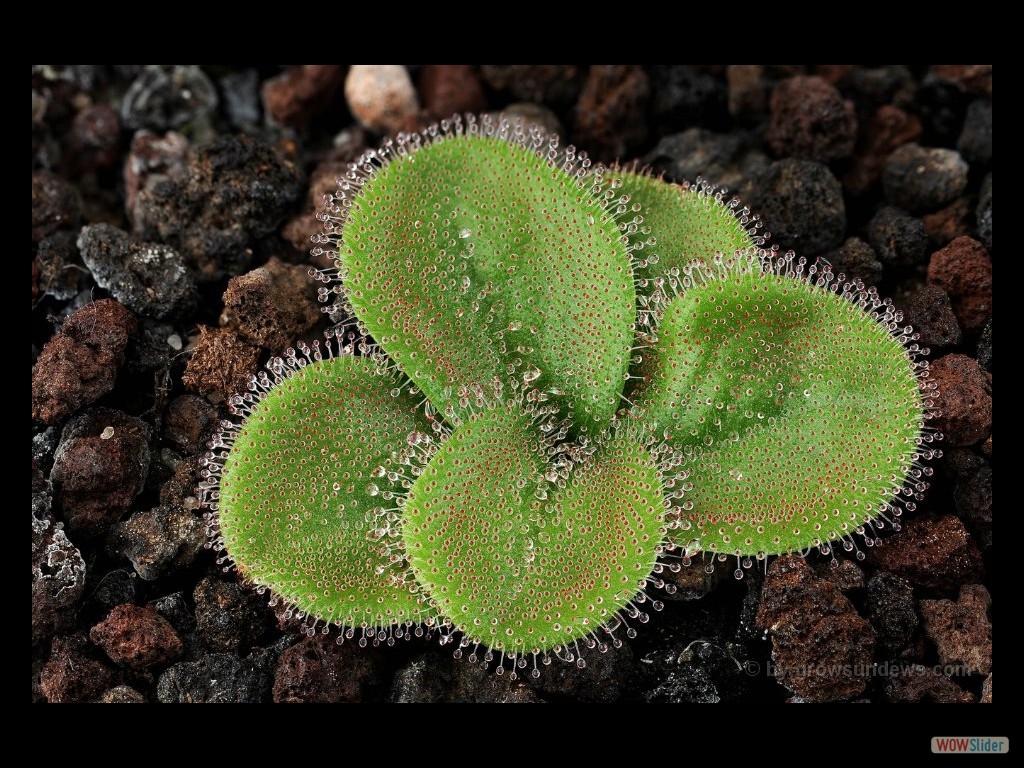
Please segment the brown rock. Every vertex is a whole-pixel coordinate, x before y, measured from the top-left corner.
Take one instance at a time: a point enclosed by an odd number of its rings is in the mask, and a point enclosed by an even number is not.
[[[281,74],[266,81],[262,89],[264,107],[278,124],[299,129],[304,128],[308,121],[331,103],[344,80],[344,68],[339,65],[297,65],[289,68]]]
[[[985,703],[992,704],[992,674],[990,673],[983,683],[981,700],[980,698],[980,703]]]
[[[953,515],[946,515],[937,520],[917,519],[907,521],[902,531],[870,550],[870,556],[879,567],[902,576],[914,584],[950,592],[966,581],[977,581],[983,570],[980,552],[961,521]]]
[[[886,678],[883,689],[887,700],[893,703],[972,703],[976,700],[974,695],[962,689],[953,680],[934,669],[923,665],[914,665]]]
[[[315,285],[308,273],[308,267],[286,264],[272,257],[265,265],[246,274],[231,279],[223,297],[224,309],[220,321],[247,342],[264,347],[275,353],[280,353],[315,326],[322,316],[317,302]]]
[[[68,538],[61,523],[55,522],[50,512],[49,486],[38,472],[34,470],[32,501],[32,548],[31,629],[33,646],[57,632],[67,630],[74,624],[76,604],[83,594],[86,575],[86,566],[80,552]]]
[[[880,570],[867,582],[867,597],[866,604],[872,624],[878,634],[879,645],[883,651],[895,656],[902,655],[911,643],[919,626],[912,585],[906,579],[888,571]]]
[[[865,588],[865,578],[863,570],[852,560],[836,558],[830,561],[816,564],[813,569],[817,577],[831,582],[844,592]]]
[[[196,454],[178,463],[171,478],[164,483],[160,491],[160,505],[167,505],[186,510],[194,510],[198,508],[199,502],[195,492],[202,477],[202,454]]]
[[[958,600],[922,600],[920,606],[926,634],[936,646],[941,664],[956,668],[955,674],[989,674],[992,670],[992,626],[988,616],[991,598],[986,588],[979,584],[969,584],[961,587]]]
[[[577,104],[575,115],[574,138],[578,144],[597,157],[609,160],[619,159],[646,139],[646,110],[650,89],[647,75],[641,67],[625,65],[593,65],[590,70]]]
[[[121,134],[121,125],[116,111],[107,104],[93,104],[85,107],[76,113],[71,125],[68,156],[74,171],[78,173],[106,168],[117,160]]]
[[[777,559],[768,567],[755,624],[770,633],[773,649],[774,674],[780,683],[805,700],[814,702],[849,699],[865,690],[875,643],[875,634],[869,623],[860,616],[834,583],[816,577],[808,564],[800,556],[788,555]]]
[[[351,112],[365,128],[384,133],[394,133],[408,128],[415,120],[419,107],[416,93],[406,68],[400,65],[352,65],[349,70],[345,82],[345,95]]]
[[[531,102],[517,102],[506,106],[498,115],[514,121],[520,121],[527,126],[534,126],[549,134],[559,136],[565,135],[564,128],[556,114],[542,105]]]
[[[183,647],[182,640],[169,622],[150,607],[141,607],[129,604],[123,604],[115,607],[102,622],[91,628],[89,635],[92,642],[103,649],[115,663],[135,669],[144,669],[171,661],[182,653]]]
[[[905,318],[919,335],[921,344],[935,350],[960,344],[962,335],[948,295],[940,288],[933,284],[924,284],[913,291],[901,302]]]
[[[80,219],[82,202],[77,189],[71,184],[55,174],[48,171],[37,171],[32,174],[32,241],[34,245],[58,230],[75,228]]]
[[[149,428],[144,422],[114,409],[94,408],[83,412],[67,424],[56,452],[51,477],[70,529],[88,536],[100,535],[127,511],[144,486],[149,466]]]
[[[47,700],[52,703],[82,702],[95,698],[115,683],[115,673],[90,652],[89,644],[83,633],[54,638],[49,658],[40,672],[40,686]]]
[[[837,89],[822,78],[815,76],[799,76],[785,79],[777,85],[771,96],[771,120],[766,133],[766,140],[778,156],[788,156],[825,162],[849,156],[853,150],[857,127],[856,117],[851,103],[845,102]]]
[[[850,237],[837,249],[826,253],[825,258],[833,265],[833,273],[837,275],[841,274],[845,275],[847,280],[859,279],[867,286],[877,286],[880,280],[883,267],[871,245],[858,237]]]
[[[425,65],[421,71],[418,80],[420,97],[424,107],[434,119],[445,119],[457,113],[476,113],[484,111],[487,105],[485,94],[475,68],[470,65]]]
[[[563,106],[572,103],[578,95],[583,79],[583,72],[574,65],[481,65],[481,76],[489,85],[497,90],[508,90],[517,100]]]
[[[372,653],[349,642],[338,644],[333,636],[318,635],[305,639],[285,650],[279,658],[273,689],[273,698],[276,703],[358,703],[364,700],[368,689],[382,682],[376,658]]]
[[[218,412],[205,400],[196,396],[187,394],[179,397],[171,402],[164,417],[163,428],[164,436],[185,454],[191,455],[201,451],[219,424]]]
[[[962,236],[956,238],[944,248],[932,254],[928,269],[928,280],[942,288],[949,294],[956,314],[962,328],[969,333],[980,331],[992,315],[992,261],[984,246],[970,237]]]
[[[893,105],[888,104],[879,107],[859,133],[854,152],[849,168],[842,177],[843,185],[854,194],[864,194],[879,181],[888,155],[900,145],[917,140],[922,132],[922,125],[918,118]]]
[[[992,65],[931,65],[931,72],[941,78],[957,85],[966,91],[980,95],[992,96]]]
[[[127,704],[142,703],[146,703],[145,697],[140,693],[129,686],[121,685],[112,688],[106,691],[97,699],[97,703]]]
[[[135,331],[137,324],[135,317],[117,301],[107,299],[89,303],[70,316],[55,336],[47,342],[32,370],[32,417],[48,424],[55,424],[67,418],[74,410],[93,402],[113,388],[119,367],[123,364],[129,336]]]
[[[976,360],[960,354],[950,354],[931,362],[930,377],[939,386],[936,404],[941,414],[934,420],[934,425],[943,433],[946,446],[962,446],[974,444],[990,434],[992,425],[992,374],[982,369]]]
[[[203,395],[215,403],[222,403],[234,394],[247,391],[248,377],[256,373],[260,354],[258,348],[244,341],[232,330],[225,328],[215,329],[200,325],[200,337],[187,364],[182,380],[186,388]]]
[[[969,234],[971,230],[969,222],[973,214],[967,198],[959,198],[951,204],[933,213],[926,214],[921,217],[927,234],[933,246],[937,248],[948,244],[955,239]]]
[[[728,65],[726,71],[726,76],[728,88],[728,108],[730,113],[736,117],[755,115],[763,111],[767,102],[764,78],[764,67],[760,65]]]
[[[133,137],[129,153],[124,165],[125,199],[125,206],[129,219],[133,219],[137,196],[142,189],[147,189],[168,177],[181,173],[191,159],[191,149],[187,138],[173,130],[159,136],[146,129],[140,129]]]

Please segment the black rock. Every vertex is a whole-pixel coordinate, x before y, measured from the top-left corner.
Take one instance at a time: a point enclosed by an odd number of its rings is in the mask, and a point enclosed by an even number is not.
[[[983,243],[988,251],[992,253],[992,175],[990,172],[984,179],[979,194],[976,215],[978,239]]]
[[[736,133],[723,134],[700,128],[692,128],[683,132],[663,137],[645,159],[655,173],[665,173],[667,180],[676,182],[693,181],[700,177],[714,184],[737,190],[745,183],[755,178],[769,163],[763,152],[751,148],[749,137]]]
[[[793,249],[803,256],[812,257],[837,247],[843,242],[846,224],[846,213],[840,183],[824,164],[807,160],[785,159],[770,164],[754,183],[748,197],[751,208],[761,214],[774,242],[784,249]]]
[[[992,368],[992,319],[990,318],[983,330],[979,339],[976,356],[980,365],[991,372]]]
[[[723,127],[729,123],[727,84],[724,77],[711,74],[686,65],[654,65],[650,70],[652,100],[651,107],[656,129],[662,133],[682,130],[692,126]]]
[[[206,539],[204,523],[201,517],[191,511],[172,505],[162,505],[155,508],[133,514],[130,518],[113,526],[107,548],[131,561],[136,571],[143,580],[150,581],[190,565],[202,550]]]
[[[211,653],[195,661],[175,664],[160,675],[156,690],[156,699],[162,703],[253,703],[270,701],[277,653],[263,650],[244,658],[224,653]]]
[[[867,232],[869,242],[883,264],[890,266],[903,267],[923,263],[927,260],[929,253],[929,242],[923,221],[910,215],[896,207],[887,206],[880,209],[869,222]]]
[[[193,594],[196,605],[197,632],[204,645],[214,651],[244,651],[259,639],[264,632],[267,613],[264,598],[239,584],[226,582],[208,576],[200,581]]]
[[[957,148],[965,160],[972,164],[987,166],[991,164],[992,156],[992,102],[986,99],[980,99],[971,103],[967,111],[963,127],[957,142]]]
[[[933,284],[925,284],[908,294],[903,303],[903,308],[906,319],[920,336],[920,343],[934,350],[958,345],[961,341],[962,335],[949,297],[944,290]]]
[[[825,254],[825,258],[832,265],[834,274],[844,274],[848,280],[860,279],[866,286],[876,286],[880,280],[882,272],[882,264],[879,260],[874,250],[869,244],[857,237],[849,237],[841,247]]]
[[[925,148],[913,142],[901,146],[890,154],[883,169],[882,179],[886,200],[896,206],[912,212],[935,210],[950,203],[962,194],[966,188],[968,180],[968,165],[955,150],[940,148]]]
[[[165,130],[179,127],[205,117],[215,109],[218,101],[215,86],[198,66],[190,65],[169,66],[153,65],[146,67],[130,85],[121,103],[121,117],[127,127]]]

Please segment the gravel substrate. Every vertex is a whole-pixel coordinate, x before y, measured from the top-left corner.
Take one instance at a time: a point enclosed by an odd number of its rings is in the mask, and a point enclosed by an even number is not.
[[[319,65],[282,68],[98,66],[33,67],[32,184],[32,702],[683,702],[752,701],[965,702],[992,701],[992,74],[990,66],[439,66]],[[675,576],[678,590],[635,638],[604,655],[590,653],[586,669],[555,663],[537,680],[509,681],[421,637],[378,648],[336,643],[337,635],[308,637],[218,565],[208,549],[195,493],[201,458],[231,395],[270,357],[296,341],[317,339],[329,323],[319,308],[309,252],[316,204],[349,162],[389,132],[416,129],[460,111],[507,113],[552,129],[599,161],[639,159],[675,181],[700,176],[726,185],[763,217],[774,243],[860,279],[896,301],[929,348],[945,439],[928,494],[865,559],[785,556],[737,581],[726,563],[710,574],[699,563]]]

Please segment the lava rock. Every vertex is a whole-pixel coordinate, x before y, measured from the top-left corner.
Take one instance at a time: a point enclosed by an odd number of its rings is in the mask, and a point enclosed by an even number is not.
[[[344,81],[344,68],[339,65],[299,65],[290,67],[283,73],[266,81],[262,89],[263,104],[267,113],[280,125],[298,129],[304,128],[310,119],[330,104]]]
[[[239,585],[206,576],[196,587],[193,594],[196,606],[197,631],[204,645],[212,651],[235,652],[247,649],[262,636],[266,617],[265,600],[254,592]]]
[[[148,189],[170,177],[182,174],[192,157],[189,141],[181,134],[171,131],[163,135],[155,134],[142,128],[134,134],[123,172],[125,187],[125,206],[129,219],[134,221],[136,204],[140,190]]]
[[[681,133],[664,136],[645,159],[655,173],[663,173],[676,182],[693,181],[699,177],[731,189],[737,189],[754,179],[767,167],[768,161],[765,155],[759,151],[751,149],[745,135],[736,133],[720,134],[701,128],[691,128]]]
[[[962,327],[969,333],[980,331],[992,316],[992,260],[982,244],[966,236],[956,239],[932,255],[928,268],[928,280],[946,291],[952,300],[955,313]]]
[[[464,661],[453,665],[440,653],[428,653],[416,657],[397,671],[387,698],[390,703],[539,703],[543,700],[521,679],[511,680],[507,670],[500,676],[481,665]]]
[[[517,102],[507,105],[498,115],[513,121],[518,120],[526,126],[534,126],[549,134],[560,136],[565,134],[564,129],[557,115],[549,109],[542,105],[531,102]]]
[[[934,350],[958,345],[963,338],[948,294],[934,284],[925,284],[911,292],[902,303],[905,318],[920,336],[920,343]]]
[[[728,110],[734,117],[741,118],[757,115],[763,111],[766,105],[766,90],[764,78],[764,67],[760,65],[729,65],[726,69],[726,76],[728,92]]]
[[[930,72],[942,80],[952,83],[962,90],[970,93],[992,97],[992,65],[931,65]]]
[[[32,173],[32,240],[33,246],[59,230],[76,228],[81,216],[82,201],[77,189],[71,184],[55,174],[48,171],[37,171]]]
[[[234,655],[223,653],[215,653],[204,656],[197,661],[183,662],[173,665],[161,674],[156,686],[156,699],[162,703],[253,703],[270,701],[275,661],[275,654],[265,651],[256,653],[244,659]]]
[[[251,68],[228,73],[218,79],[218,85],[224,101],[224,107],[230,121],[236,128],[248,132],[255,132],[259,125],[261,116],[259,72],[255,69]]]
[[[701,640],[695,640],[688,644],[681,653],[672,653],[669,663],[654,664],[657,674],[655,686],[644,692],[644,700],[651,703],[713,703],[742,700],[738,694],[746,680],[756,669],[750,664],[741,668],[732,648]],[[652,659],[645,657],[644,661],[654,663]]]
[[[617,648],[608,642],[606,651],[581,649],[575,661],[567,663],[554,659],[550,665],[541,669],[540,676],[535,678],[525,674],[526,670],[520,671],[520,675],[526,677],[528,683],[546,698],[555,699],[562,697],[575,701],[594,703],[612,703],[620,700],[624,695],[628,681],[638,676],[639,670],[633,653],[628,644],[623,643]],[[585,665],[582,669],[578,665],[581,657]]]
[[[87,288],[89,283],[87,274],[79,257],[75,234],[67,231],[59,231],[41,241],[38,246],[34,263],[38,266],[38,281],[40,293],[59,301],[68,301]]]
[[[256,373],[260,355],[259,349],[242,340],[235,332],[225,328],[215,329],[200,325],[200,334],[181,380],[186,388],[203,395],[215,403],[224,402],[234,394],[247,391],[248,378]]]
[[[846,213],[840,184],[825,165],[809,160],[785,159],[771,164],[761,173],[748,196],[752,208],[760,213],[772,235],[772,239],[784,249],[793,249],[806,256],[820,254],[837,247],[843,242],[846,224]]]
[[[170,403],[164,416],[163,431],[165,438],[187,455],[195,454],[202,450],[213,434],[219,423],[219,413],[205,400],[196,396],[186,394],[177,398]]]
[[[723,127],[729,123],[727,103],[728,97],[727,87],[724,79],[711,73],[686,65],[655,65],[649,68],[652,95],[651,108],[654,123],[658,133],[668,133],[685,129],[692,126]]]
[[[992,321],[990,318],[981,333],[978,344],[977,353],[977,357],[979,364],[990,372],[992,368]]]
[[[358,703],[366,700],[369,691],[380,687],[383,681],[379,661],[372,651],[360,648],[354,643],[337,643],[334,637],[319,635],[307,638],[285,650],[278,660],[273,689],[273,698],[276,703]]]
[[[400,65],[351,65],[345,80],[344,91],[350,110],[363,126],[371,130],[384,133],[395,133],[413,127],[419,108],[416,92],[406,68]]]
[[[885,698],[892,703],[973,703],[975,699],[974,695],[964,690],[951,679],[933,668],[922,665],[916,665],[902,670],[898,674],[887,676],[883,687]]]
[[[830,581],[842,591],[847,592],[865,588],[865,576],[863,571],[853,560],[841,559],[834,559],[817,563],[813,567],[816,577]]]
[[[882,180],[886,198],[892,204],[912,212],[918,212],[937,209],[951,202],[963,193],[967,185],[968,165],[956,151],[942,148],[924,148],[914,142],[900,147],[890,154],[883,169]]]
[[[972,213],[968,199],[962,197],[945,207],[931,214],[926,214],[921,217],[930,241],[933,247],[938,248],[946,245],[956,238],[970,234],[970,220]]]
[[[936,404],[940,414],[935,420],[935,426],[943,433],[945,446],[961,446],[973,444],[982,440],[992,432],[992,374],[982,369],[976,360],[960,354],[950,354],[932,362],[930,369],[930,378],[938,384],[938,393]]]
[[[866,286],[877,286],[881,278],[882,266],[874,250],[869,244],[857,237],[851,237],[846,240],[840,248],[826,253],[824,258],[832,265],[834,274],[844,274],[848,280],[860,279]]]
[[[922,263],[927,259],[929,242],[922,219],[913,217],[898,208],[887,206],[880,209],[868,223],[867,232],[869,242],[883,264],[896,267],[904,267]]]
[[[890,153],[899,146],[919,139],[922,131],[920,120],[915,116],[891,104],[885,104],[877,109],[866,124],[862,126],[849,167],[842,176],[843,186],[855,195],[863,195],[876,185],[881,177],[883,168]]]
[[[870,550],[870,558],[882,569],[887,570],[905,578],[913,584],[944,591],[953,591],[966,582],[977,581],[983,570],[981,554],[962,522],[953,515],[946,515],[936,520],[923,518],[906,521],[903,530]]]
[[[941,664],[956,668],[958,674],[989,674],[992,670],[992,626],[987,614],[992,602],[987,588],[979,584],[969,584],[961,587],[958,600],[922,600],[920,607],[926,635],[936,646]]]
[[[470,65],[426,65],[421,70],[418,77],[418,83],[420,98],[428,114],[435,119],[446,119],[455,114],[478,113],[486,110],[487,104],[482,85],[474,67]]]
[[[167,663],[180,655],[183,649],[181,638],[170,624],[151,607],[143,607],[127,604],[116,606],[103,621],[91,628],[89,635],[90,640],[105,651],[112,661],[120,665],[140,670]]]
[[[980,698],[980,703],[985,703],[992,704],[992,674],[990,673],[983,683],[981,700]]]
[[[144,486],[150,462],[148,426],[143,421],[113,409],[96,407],[83,412],[65,425],[60,446],[57,450],[51,477],[70,529],[91,537],[102,534],[127,511]]]
[[[557,107],[564,107],[574,103],[582,86],[584,73],[577,67],[572,65],[481,65],[480,73],[486,83],[496,90],[509,92],[515,99],[527,102],[543,103]]]
[[[788,555],[777,559],[769,566],[763,589],[757,619],[758,626],[769,631],[773,648],[774,675],[779,682],[804,700],[816,702],[849,699],[865,690],[875,642],[875,634],[870,624],[861,617],[834,583],[817,578],[803,557]]]
[[[206,117],[216,109],[218,102],[216,88],[199,67],[192,65],[178,65],[172,66],[152,65],[146,67],[130,85],[121,102],[121,116],[126,126],[133,129],[145,127],[160,130],[175,128],[194,122]]]
[[[136,585],[137,577],[135,573],[128,569],[119,568],[105,573],[98,581],[89,596],[87,607],[91,611],[107,613],[114,607],[121,604],[134,602],[136,595]]]
[[[109,538],[108,548],[131,562],[136,571],[143,580],[151,581],[190,565],[202,550],[206,540],[205,527],[202,519],[191,511],[178,506],[163,504],[155,508],[135,513],[125,521],[114,525]]]
[[[84,594],[86,566],[80,552],[68,538],[61,524],[54,521],[50,513],[50,495],[48,485],[39,474],[37,482],[34,478],[32,498],[32,644],[36,645],[56,633],[69,629],[74,623],[74,607]]]
[[[590,69],[575,110],[574,140],[596,157],[611,160],[621,158],[645,140],[647,132],[645,115],[650,91],[647,75],[641,67],[634,65],[593,65]]]
[[[984,245],[988,251],[992,252],[992,177],[991,173],[984,178],[978,198],[978,202],[975,213],[977,224],[977,232],[978,238]]]
[[[675,587],[675,591],[665,597],[665,601],[687,601],[700,599],[711,593],[727,579],[729,569],[721,568],[709,568],[697,561],[689,566],[681,567],[676,573],[667,568],[660,576],[668,583]]]
[[[972,102],[968,108],[963,127],[957,142],[957,149],[965,160],[972,164],[978,164],[984,166],[990,165],[992,158],[992,103],[988,100],[982,99]]]
[[[116,299],[136,313],[160,319],[183,316],[193,310],[197,299],[195,282],[183,260],[174,249],[157,243],[144,243],[133,240],[128,234],[107,224],[85,226],[81,231],[77,243],[83,259],[100,287],[108,290]]]
[[[841,80],[838,84],[844,94],[856,103],[860,111],[858,116],[863,121],[882,107],[890,104],[902,109],[912,106],[917,91],[917,79],[907,66],[897,65],[888,65],[877,67],[856,67],[844,74]]]
[[[196,625],[194,613],[183,593],[175,592],[156,600],[153,604],[154,609],[173,626],[180,636],[185,637],[194,632]]]
[[[852,103],[844,101],[838,90],[822,78],[815,76],[798,76],[783,80],[774,89],[771,99],[771,118],[766,133],[766,139],[775,154],[825,162],[846,157],[852,153],[857,131],[857,122]]]
[[[272,257],[265,265],[246,274],[231,279],[223,296],[224,308],[220,321],[247,342],[280,353],[318,323],[322,315],[316,297],[316,287],[306,267],[286,264]]]
[[[891,572],[882,570],[877,572],[867,583],[867,597],[866,604],[871,622],[878,635],[879,645],[884,652],[898,656],[910,645],[919,625],[912,585],[908,580]]]
[[[197,489],[203,477],[202,454],[197,454],[181,461],[177,465],[171,478],[164,482],[160,490],[160,504],[165,505],[171,505],[186,510],[196,510],[199,506],[199,500],[197,496]]]
[[[136,329],[137,323],[133,315],[115,300],[101,300],[88,304],[74,313],[66,320],[57,334],[47,342],[32,370],[32,417],[46,424],[54,424],[62,421],[78,408],[93,402],[113,388],[118,369],[123,363],[129,337]]]
[[[117,160],[120,141],[121,129],[120,121],[115,110],[107,104],[93,104],[85,107],[77,112],[71,124],[67,154],[71,166],[76,173],[90,172],[110,167]]]
[[[116,676],[113,670],[95,657],[84,634],[55,637],[52,643],[50,655],[40,674],[40,686],[47,700],[52,703],[84,702],[96,697],[116,683]]]
[[[296,170],[270,147],[249,136],[221,136],[202,149],[181,171],[140,188],[134,211],[135,235],[145,240],[159,240],[180,251],[197,266],[200,280],[217,279],[225,268],[233,272],[250,257],[246,249],[256,240],[274,231],[301,193]]]
[[[140,693],[129,686],[121,685],[108,689],[96,699],[97,703],[127,704],[132,703],[146,703],[145,697]]]

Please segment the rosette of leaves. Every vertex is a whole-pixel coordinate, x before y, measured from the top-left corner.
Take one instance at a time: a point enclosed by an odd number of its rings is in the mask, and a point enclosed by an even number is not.
[[[648,586],[662,587],[660,557],[673,548],[746,558],[821,545],[885,520],[900,493],[919,491],[928,397],[910,333],[899,328],[898,314],[872,294],[754,247],[764,243],[756,217],[705,185],[677,187],[632,171],[592,168],[586,157],[536,130],[498,120],[466,118],[389,141],[354,164],[320,214],[326,229],[320,243],[337,262],[320,292],[336,316],[352,316],[357,327],[276,360],[231,405],[241,422],[226,422],[209,454],[203,492],[214,545],[243,576],[306,618],[309,627],[338,625],[361,642],[389,641],[426,626],[472,658],[511,660],[513,672],[552,655],[582,663],[582,650],[617,642],[647,620]]]

